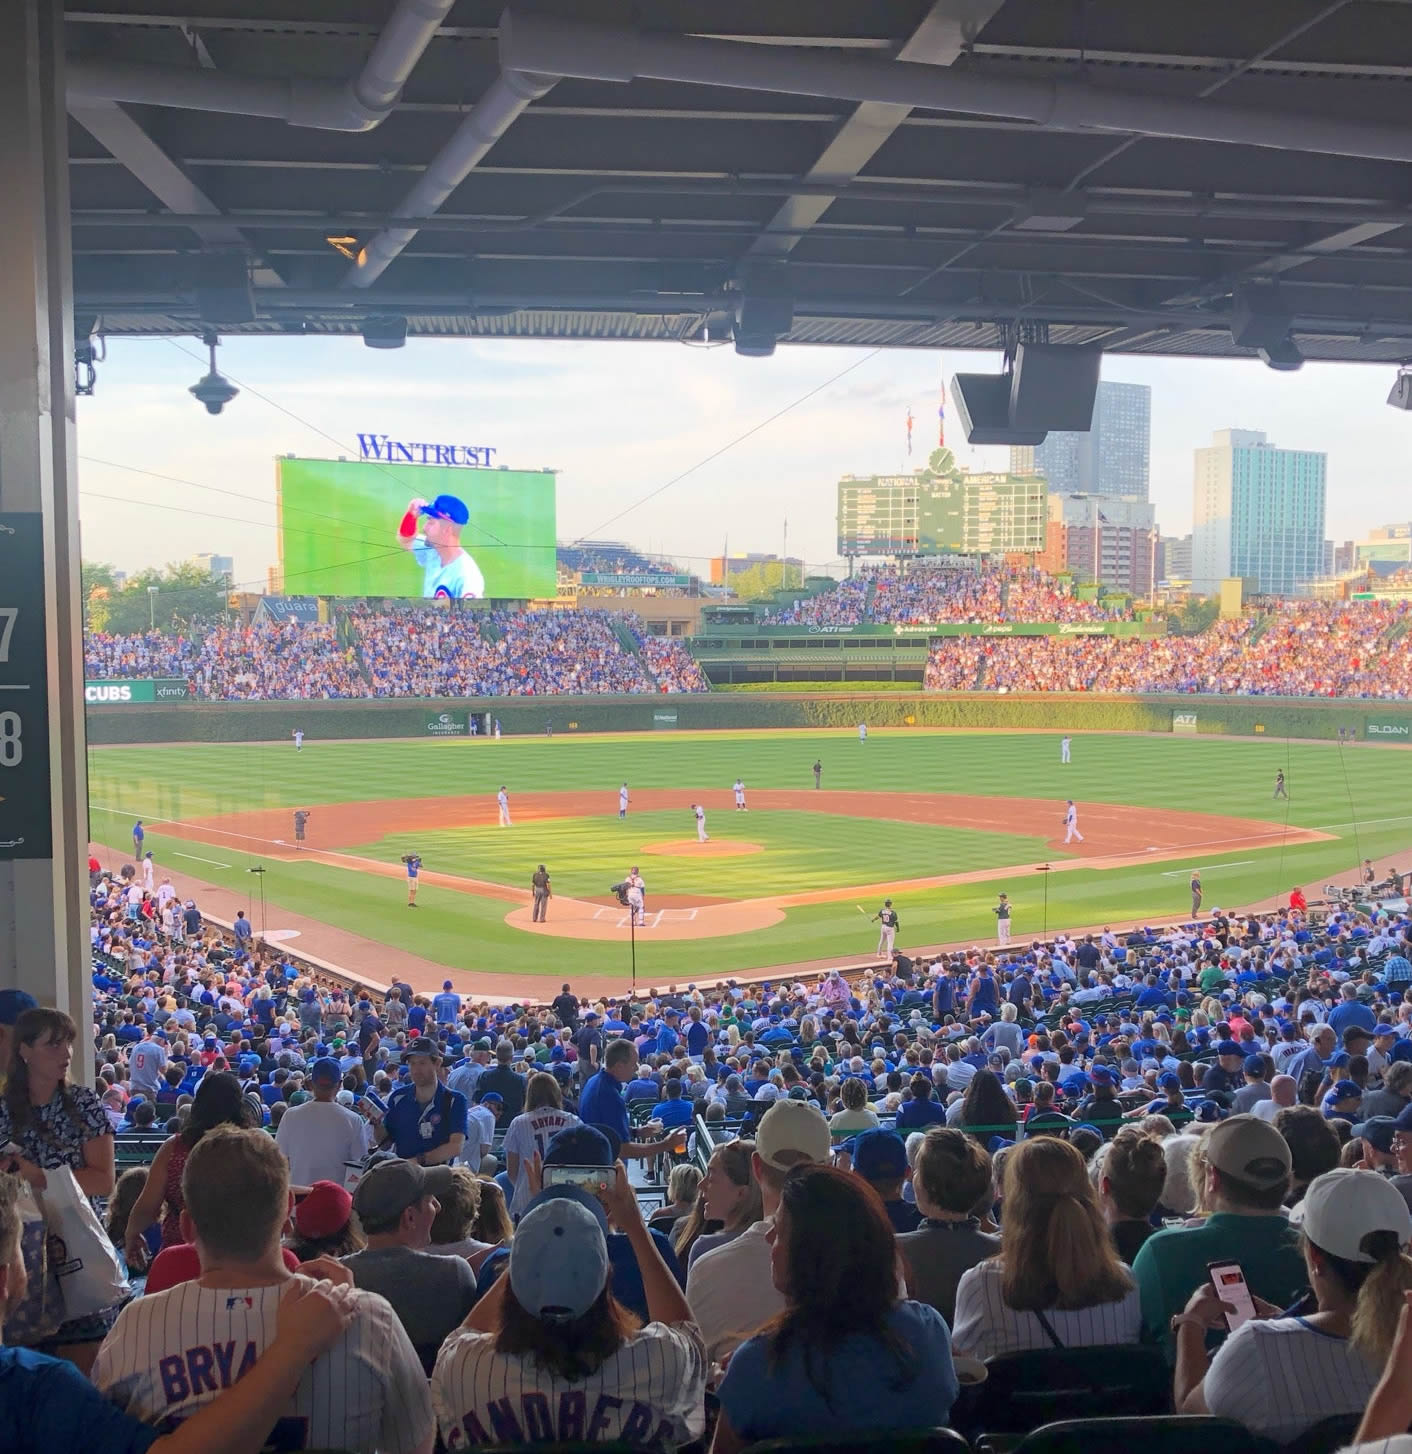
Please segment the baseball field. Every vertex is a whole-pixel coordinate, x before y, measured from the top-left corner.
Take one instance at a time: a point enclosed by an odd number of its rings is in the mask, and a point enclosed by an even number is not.
[[[605,989],[627,985],[634,946],[638,984],[658,985],[871,954],[878,927],[866,921],[890,895],[900,916],[899,948],[994,940],[996,893],[1009,893],[1016,941],[1053,929],[1171,918],[1187,913],[1191,870],[1201,870],[1207,908],[1249,906],[1353,870],[1362,858],[1412,869],[1411,754],[1400,748],[1156,735],[1078,735],[1063,766],[1058,733],[909,731],[872,731],[865,745],[850,731],[722,732],[381,741],[187,745],[93,748],[90,753],[91,835],[110,861],[130,858],[132,820],[142,816],[158,867],[211,912],[228,918],[238,904],[270,936],[376,979],[402,973],[419,990],[451,977],[464,992],[506,996],[535,992],[564,977]],[[626,913],[608,890],[635,864],[646,881],[647,921],[631,941]],[[531,923],[529,877],[544,862],[554,885],[546,924]],[[416,909],[406,908],[405,852],[424,860]],[[1074,799],[1083,842],[1063,843],[1065,799]],[[496,790],[508,790],[513,823],[497,827]],[[698,843],[692,803],[706,807],[709,842]],[[305,844],[294,846],[293,810],[309,812]],[[749,812],[735,811],[731,787],[741,777]],[[629,816],[618,819],[618,786],[628,782]],[[1286,773],[1289,800],[1273,798],[1276,771]]]

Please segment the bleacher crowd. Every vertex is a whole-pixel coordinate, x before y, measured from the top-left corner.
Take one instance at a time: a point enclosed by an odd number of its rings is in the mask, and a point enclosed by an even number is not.
[[[572,1440],[732,1453],[759,1439],[829,1434],[884,1449],[889,1435],[943,1426],[1021,1434],[1053,1412],[1214,1415],[1243,1436],[1312,1451],[1404,1433],[1412,1418],[1412,920],[1404,909],[1292,908],[1195,922],[882,962],[865,973],[584,1001],[566,984],[551,1004],[497,1006],[397,983],[378,993],[313,975],[238,922],[224,932],[125,865],[115,874],[92,866],[94,1079],[75,1075],[76,1025],[14,989],[0,990],[0,1302],[9,1305],[0,1357],[0,1449],[243,1450],[271,1447],[409,1451]],[[671,1166],[665,1191],[635,1171]]]
[[[929,690],[981,690],[1007,692],[1192,693],[1381,699],[1412,698],[1412,656],[1405,633],[1412,616],[1408,603],[1302,601],[1286,603],[1271,613],[1218,621],[1200,635],[1144,637],[1071,636],[944,638],[932,643],[924,680]]]

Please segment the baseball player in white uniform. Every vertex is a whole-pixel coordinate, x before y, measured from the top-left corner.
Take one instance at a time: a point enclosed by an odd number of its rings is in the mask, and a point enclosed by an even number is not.
[[[155,879],[155,866],[152,852],[148,851],[141,860],[141,866],[143,886],[149,893],[153,890]]]
[[[692,809],[696,822],[698,841],[702,843],[709,841],[709,836],[706,831],[706,817],[704,807],[699,804],[692,804]]]
[[[146,1422],[168,1428],[236,1382],[276,1337],[279,1304],[299,1276],[285,1269],[279,1236],[291,1206],[285,1159],[265,1132],[222,1127],[210,1133],[208,1146],[192,1148],[188,1175],[203,1185],[183,1214],[201,1258],[203,1277],[136,1299],[125,1306],[99,1351],[92,1372],[93,1382],[129,1413]],[[272,1429],[269,1448],[377,1449],[385,1454],[431,1454],[435,1437],[434,1415],[421,1362],[399,1318],[385,1298],[355,1289],[356,1314],[332,1348],[310,1363]],[[222,1202],[239,1206],[240,1217],[212,1215]]]
[[[1064,840],[1065,844],[1075,840],[1083,843],[1084,839],[1077,826],[1077,812],[1073,800],[1067,800],[1067,804],[1064,817],[1066,835]]]
[[[503,784],[497,793],[498,815],[498,827],[511,826],[511,819],[507,789]]]
[[[734,800],[737,811],[748,811],[745,799],[745,786],[742,779],[738,776],[733,785]]]
[[[865,722],[858,723],[858,735],[860,744],[865,743],[867,739],[867,726]]]
[[[618,798],[619,802],[618,811],[618,816],[620,820],[626,819],[629,800],[629,791],[627,783],[625,781],[620,788]]]
[[[485,597],[485,582],[479,567],[461,545],[461,530],[469,521],[469,508],[459,497],[442,493],[429,503],[420,497],[411,500],[398,529],[397,544],[410,552],[424,573],[422,594],[425,598],[478,599]]]
[[[1061,764],[1066,764],[1070,763],[1071,757],[1071,741],[1070,736],[1066,734],[1061,739]]]
[[[637,866],[633,866],[627,878],[627,897],[631,915],[636,925],[641,926],[645,920],[645,882],[639,872]]]
[[[295,729],[292,735],[297,752],[302,751],[302,745],[305,734],[302,729]]]

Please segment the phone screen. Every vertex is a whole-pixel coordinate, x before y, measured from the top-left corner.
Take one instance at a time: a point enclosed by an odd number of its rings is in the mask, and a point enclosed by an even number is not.
[[[595,1196],[607,1190],[613,1175],[611,1167],[550,1165],[543,1168],[543,1186],[548,1187],[559,1185],[570,1185],[580,1187]]]
[[[1232,1306],[1236,1311],[1225,1314],[1227,1329],[1232,1332],[1256,1316],[1252,1297],[1240,1265],[1234,1262],[1214,1262],[1208,1265],[1208,1275],[1221,1301]]]

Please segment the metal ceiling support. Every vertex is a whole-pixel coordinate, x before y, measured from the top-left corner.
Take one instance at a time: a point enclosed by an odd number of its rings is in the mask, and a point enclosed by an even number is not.
[[[503,67],[585,80],[628,82],[640,78],[762,92],[894,104],[906,107],[1026,120],[1043,129],[1118,132],[1404,162],[1412,159],[1412,131],[1402,125],[1246,107],[1217,101],[1147,95],[1071,81],[1005,79],[899,60],[781,48],[606,27],[505,11],[500,24],[500,58]]]
[[[123,102],[284,120],[292,126],[348,132],[365,132],[376,128],[392,110],[410,74],[454,4],[454,0],[400,0],[359,73],[345,83],[242,76],[217,71],[101,61],[73,61],[68,65],[66,91],[70,107],[99,102]]]
[[[396,217],[412,220],[409,226],[392,226],[376,234],[361,251],[357,261],[342,280],[342,287],[368,288],[418,234],[417,220],[434,215],[528,105],[548,93],[558,78],[510,69],[501,73],[470,110],[454,133],[393,211]]]
[[[853,181],[907,117],[909,108],[886,103],[860,103],[840,128],[803,180],[808,184],[845,186]],[[900,60],[939,66],[950,66],[1000,6],[1003,0],[934,0],[931,10],[897,55]],[[749,251],[756,256],[786,257],[811,227],[822,218],[837,195],[816,191],[790,195]]]

